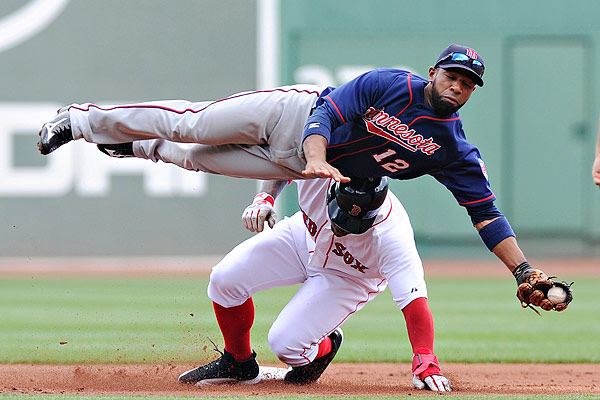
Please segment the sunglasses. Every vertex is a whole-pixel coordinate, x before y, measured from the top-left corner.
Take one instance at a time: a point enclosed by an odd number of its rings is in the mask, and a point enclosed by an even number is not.
[[[474,59],[463,53],[457,52],[449,54],[438,62],[436,66],[438,66],[443,63],[447,61],[453,61],[463,65],[470,66],[474,72],[481,76],[483,75],[484,70],[484,66],[481,62],[476,59]]]

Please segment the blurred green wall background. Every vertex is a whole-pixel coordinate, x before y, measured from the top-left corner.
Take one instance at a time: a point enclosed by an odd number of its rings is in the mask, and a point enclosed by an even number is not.
[[[279,44],[279,84],[304,83],[340,84],[373,67],[402,67],[424,76],[443,48],[454,41],[475,47],[486,60],[485,82],[461,112],[467,137],[481,149],[499,207],[508,217],[529,257],[600,256],[600,192],[591,182],[590,172],[599,114],[598,57],[600,46],[600,3],[592,0],[556,0],[506,1],[378,0],[363,3],[353,0],[218,0],[102,0],[6,0],[0,3],[0,202],[0,257],[181,255],[190,256],[222,254],[250,235],[244,231],[238,218],[255,193],[257,182],[195,173],[140,160],[111,160],[86,143],[69,144],[49,157],[40,157],[35,147],[38,129],[60,106],[74,102],[117,103],[164,99],[210,100],[258,87],[258,23],[261,7],[279,7],[279,29],[269,33]],[[395,182],[392,188],[408,210],[423,257],[488,257],[466,214],[446,189],[427,176],[414,181]],[[295,211],[295,193],[287,189],[279,202],[282,215]]]
[[[327,1],[308,0],[303,2],[287,1],[282,2],[282,71],[285,83],[304,82],[339,85],[359,73],[377,67],[400,67],[424,76],[443,48],[452,43],[460,43],[476,48],[486,62],[485,86],[478,89],[460,112],[468,139],[480,148],[499,207],[509,219],[526,254],[538,256],[600,256],[600,191],[592,184],[591,172],[599,115],[598,56],[600,48],[600,3],[593,1],[474,1],[470,0],[442,1],[431,0],[415,1],[376,0],[367,3],[353,0]],[[412,181],[394,182],[393,189],[406,207],[414,226],[418,246],[424,256],[483,255],[487,253],[464,211],[445,188],[429,176]],[[295,200],[291,195],[289,203],[290,210]]]
[[[51,118],[58,107],[75,102],[110,104],[165,99],[211,100],[256,87],[256,5],[254,1],[236,0],[203,1],[193,0],[164,1],[160,0],[76,0],[14,1],[0,1],[0,33],[7,20],[32,5],[40,5],[34,14],[38,26],[43,24],[43,16],[62,6],[56,16],[38,33],[0,53],[1,92],[0,103],[0,255],[24,257],[52,256],[195,255],[226,253],[234,244],[250,236],[242,228],[239,216],[257,189],[254,181],[205,175],[142,160],[112,160],[98,152],[93,145],[76,142],[47,157],[40,156],[36,148],[37,135],[42,123]]]

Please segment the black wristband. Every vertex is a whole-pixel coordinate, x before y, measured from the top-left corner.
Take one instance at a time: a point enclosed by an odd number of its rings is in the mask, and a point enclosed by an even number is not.
[[[533,269],[527,261],[525,261],[519,265],[514,269],[512,273],[516,280],[518,285],[519,285],[525,281],[530,274]]]

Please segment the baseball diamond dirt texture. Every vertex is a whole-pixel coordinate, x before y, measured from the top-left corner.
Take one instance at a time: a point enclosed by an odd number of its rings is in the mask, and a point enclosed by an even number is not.
[[[188,365],[0,365],[0,392],[20,394],[71,394],[94,395],[142,395],[179,396],[189,395],[224,396],[286,396],[291,394],[323,397],[334,396],[391,396],[425,394],[432,394],[412,388],[409,364],[341,364],[333,362],[317,384],[293,387],[280,381],[267,381],[253,385],[231,384],[196,387],[177,383],[177,377],[183,371],[194,366]],[[600,394],[600,364],[550,364],[536,365],[535,369],[526,364],[464,364],[444,363],[444,374],[452,381],[455,394],[472,395],[480,394],[527,395],[572,394]]]
[[[176,379],[180,373],[197,365],[170,364],[156,365],[46,365],[12,364],[0,365],[0,394],[70,394],[95,395],[218,396],[289,396],[290,394],[320,397],[343,396],[392,396],[433,394],[429,392],[416,390],[412,387],[410,365],[385,363],[351,364],[334,362],[316,384],[291,387],[281,381],[266,381],[253,385],[234,384],[205,386],[199,387],[179,384]],[[443,363],[444,374],[451,380],[455,394],[464,395],[557,395],[600,394],[600,364],[536,364],[534,369],[531,364],[477,364]],[[41,261],[43,268],[32,262],[20,263],[0,262],[0,275],[28,274],[32,272],[53,274],[74,272],[63,262],[57,262],[54,268],[51,261]],[[566,264],[560,260],[555,262],[538,262],[541,268],[560,274],[560,265],[568,265],[568,275],[599,276],[598,260],[571,260]],[[460,275],[465,273],[464,264],[459,262],[438,263],[429,261],[425,266],[427,275]],[[101,271],[111,275],[136,272],[136,266],[129,263],[126,271],[117,262],[97,264],[90,260],[94,273]],[[159,263],[155,263],[154,269],[157,274],[189,273],[187,262],[181,262],[166,271]],[[490,276],[506,274],[495,262],[493,267],[479,269],[489,271]],[[146,260],[142,260],[146,274],[154,267]]]

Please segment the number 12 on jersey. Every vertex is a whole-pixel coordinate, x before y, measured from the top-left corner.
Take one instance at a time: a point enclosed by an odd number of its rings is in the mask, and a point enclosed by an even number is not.
[[[400,159],[395,159],[392,161],[384,161],[384,160],[397,154],[396,150],[391,149],[387,149],[385,152],[372,154],[373,157],[378,164],[385,169],[393,173],[405,169],[409,168],[410,164],[404,160]]]

